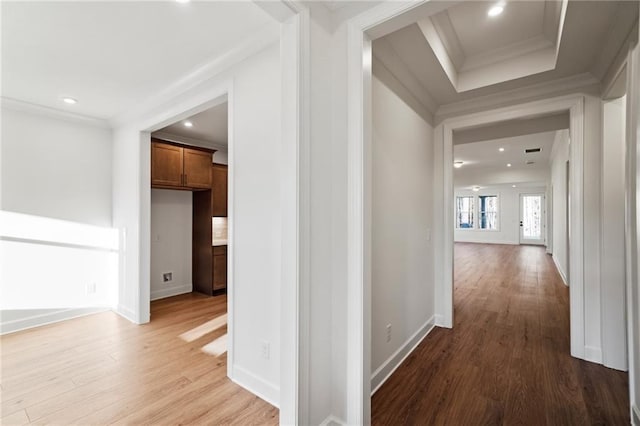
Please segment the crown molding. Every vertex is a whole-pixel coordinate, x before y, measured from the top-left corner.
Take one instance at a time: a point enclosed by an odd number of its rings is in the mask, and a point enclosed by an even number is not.
[[[435,115],[436,123],[440,122],[451,117],[490,108],[495,108],[525,101],[530,101],[551,96],[558,96],[583,91],[591,92],[594,88],[599,94],[600,88],[600,81],[589,72],[567,77],[510,90],[504,91],[498,93],[442,105],[438,108]]]
[[[429,115],[433,116],[437,109],[438,105],[428,91],[414,75],[400,58],[389,42],[383,38],[374,42],[373,56],[375,61],[389,72],[412,96],[425,109],[429,112]]]
[[[248,39],[226,53],[217,57],[171,84],[154,96],[138,104],[135,108],[111,118],[109,122],[113,128],[122,127],[139,120],[151,111],[155,110],[171,102],[171,100],[227,70],[279,41],[280,34],[279,29],[271,26],[265,26]]]
[[[97,118],[83,115],[45,106],[7,97],[0,97],[1,102],[0,104],[2,109],[4,109],[34,114],[51,118],[106,129],[111,129],[108,120]]]
[[[221,143],[195,138],[178,135],[173,134],[168,132],[157,131],[152,133],[152,137],[172,142],[180,143],[188,145],[210,148],[214,149],[219,152],[228,152],[228,145]]]

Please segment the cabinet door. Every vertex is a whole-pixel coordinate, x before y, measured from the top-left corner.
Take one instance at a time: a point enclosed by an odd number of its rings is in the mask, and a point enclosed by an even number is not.
[[[218,290],[225,289],[227,285],[227,254],[213,254],[213,291]]]
[[[212,216],[217,217],[227,217],[228,213],[227,211],[228,195],[228,170],[227,165],[213,164],[212,169]]]
[[[164,187],[169,186],[178,187],[182,187],[183,159],[183,149],[176,146],[154,142],[152,143],[151,158],[151,182],[152,186],[160,186]]]
[[[206,189],[211,189],[211,175],[212,153],[184,148],[184,186],[191,188]]]

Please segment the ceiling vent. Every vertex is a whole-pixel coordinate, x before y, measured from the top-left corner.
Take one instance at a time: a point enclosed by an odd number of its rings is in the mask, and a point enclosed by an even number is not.
[[[535,153],[541,152],[543,150],[540,148],[532,148],[528,149],[525,149],[525,152],[526,154]]]

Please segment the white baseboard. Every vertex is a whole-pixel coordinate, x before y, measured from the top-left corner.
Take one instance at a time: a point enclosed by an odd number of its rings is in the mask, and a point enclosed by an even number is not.
[[[593,362],[595,363],[602,364],[602,353],[601,348],[598,347],[588,346],[585,345],[584,350],[584,359],[587,361]]]
[[[229,376],[231,380],[272,405],[277,408],[279,408],[279,396],[280,392],[278,387],[266,381],[243,368],[236,365],[233,368],[233,377]]]
[[[177,285],[160,289],[152,290],[150,296],[150,300],[157,300],[182,294],[191,293],[193,290],[193,286],[190,282],[189,284],[185,284]]]
[[[640,426],[640,411],[637,406],[633,405],[632,406],[632,424],[635,426]]]
[[[345,426],[346,424],[345,422],[333,415],[329,415],[323,422],[321,422],[319,426]]]
[[[435,316],[433,316],[417,330],[407,341],[372,374],[371,383],[372,390],[371,395],[375,393],[393,373],[415,349],[435,326]]]
[[[444,316],[440,314],[436,314],[435,316],[434,314],[435,323],[434,321],[435,326],[443,328],[447,328],[451,329],[453,325],[446,322]]]
[[[479,239],[466,239],[464,240],[454,240],[454,243],[462,243],[483,244],[489,244],[510,245],[520,245],[519,241],[487,241]]]
[[[123,305],[119,304],[115,312],[124,318],[133,323],[138,324],[137,316],[135,312],[127,307]]]
[[[22,318],[0,323],[0,334],[6,334],[62,321],[110,310],[106,307],[89,307],[87,308],[75,308],[63,309],[52,312],[48,312],[44,314],[38,314],[27,316]]]
[[[560,265],[557,260],[556,257],[552,256],[552,259],[557,270],[562,279],[565,286],[569,286],[565,273]]]

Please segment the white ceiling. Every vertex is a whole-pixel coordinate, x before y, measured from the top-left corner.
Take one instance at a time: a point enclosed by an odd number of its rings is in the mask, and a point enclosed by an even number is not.
[[[169,2],[1,2],[2,66],[2,96],[93,117],[108,119],[127,111],[142,101],[156,94],[179,79],[232,49],[261,31],[278,31],[279,24],[252,2],[199,2],[182,3]],[[75,98],[80,102],[72,106],[60,102],[63,95]]]
[[[547,52],[552,36],[560,30],[551,26],[552,17],[557,15],[559,3],[551,1],[542,2],[516,1],[508,2],[502,15],[492,19],[486,16],[490,3],[482,1],[466,1],[453,6],[429,18],[417,15],[414,23],[375,40],[373,44],[374,69],[383,67],[387,70],[378,76],[391,75],[405,87],[430,114],[437,115],[443,106],[477,98],[567,78],[580,76],[595,83],[601,81],[637,19],[638,1],[568,1],[556,62],[554,52],[551,68],[546,71],[538,66],[542,61],[531,53]],[[482,65],[485,72],[473,81],[473,89],[455,87],[455,71],[459,74],[470,61]],[[509,58],[517,62],[517,72],[510,72],[504,67],[507,62],[498,60],[510,48]],[[425,32],[425,23],[433,26],[442,45],[433,45],[434,32]],[[448,68],[441,59],[444,51],[453,62]]]
[[[466,56],[471,56],[483,53],[534,37],[543,33],[543,26],[545,1],[523,1],[509,2],[505,8],[503,14],[495,18],[487,17],[487,10],[497,2],[493,1],[468,1],[452,7],[441,13],[448,15],[459,42]]]
[[[472,169],[491,169],[508,170],[507,164],[511,164],[513,170],[523,168],[548,169],[550,156],[556,131],[540,133],[464,144],[454,146],[454,161],[463,161],[464,165],[459,169],[454,170],[463,172]],[[524,150],[531,148],[543,148],[540,153],[525,154]],[[536,162],[532,165],[525,165],[528,160]],[[504,152],[499,152],[500,147],[505,148]]]
[[[180,139],[187,141],[194,139],[206,143],[201,145],[212,147],[219,147],[228,145],[228,103],[226,102],[219,105],[215,106],[186,119],[168,126],[153,134],[156,135],[160,134],[177,136]],[[185,121],[189,121],[194,125],[191,127],[184,126]]]

